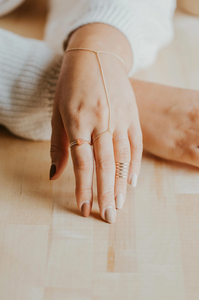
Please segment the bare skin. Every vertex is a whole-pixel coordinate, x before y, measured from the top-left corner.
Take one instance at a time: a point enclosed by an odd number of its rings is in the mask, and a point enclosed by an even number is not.
[[[96,165],[98,201],[101,217],[109,223],[114,223],[116,218],[116,208],[121,209],[125,200],[127,181],[135,187],[140,168],[142,153],[142,135],[136,101],[132,86],[127,75],[132,65],[132,53],[126,37],[116,29],[108,25],[102,24],[90,24],[82,27],[75,31],[69,40],[68,49],[78,48],[86,48],[107,51],[119,56],[124,62],[112,55],[105,53],[100,55],[101,64],[104,68],[102,72],[95,53],[84,51],[72,51],[65,53],[56,89],[52,122],[51,154],[52,162],[50,173],[50,179],[55,180],[60,176],[67,164],[69,152],[69,144],[74,141],[82,139],[88,142],[81,145],[71,147],[71,151],[76,181],[76,198],[78,207],[86,218],[90,215],[93,199],[93,157]],[[115,163],[130,163],[129,167],[128,178],[124,176],[119,178],[115,177]],[[100,133],[104,133],[93,143],[93,150],[88,143],[94,140]],[[110,98],[110,106],[106,95],[104,85],[107,87]],[[107,83],[103,85],[102,77],[103,71]],[[107,132],[109,118],[112,121]]]
[[[68,44],[68,49],[75,48],[89,48],[111,52],[122,58],[125,63],[125,67],[119,59],[108,54],[104,54],[100,56],[110,97],[111,117],[111,128],[112,136],[109,131],[99,137],[94,144],[93,151],[88,143],[72,147],[71,151],[76,181],[76,198],[78,207],[86,218],[91,212],[93,197],[93,158],[95,159],[96,165],[98,196],[98,200],[101,217],[109,223],[114,223],[116,218],[116,209],[122,208],[125,198],[127,181],[135,187],[139,173],[143,148],[142,131],[144,139],[144,146],[147,151],[164,158],[199,166],[199,135],[198,131],[199,123],[198,119],[199,113],[198,105],[199,101],[199,92],[180,89],[129,79],[127,75],[131,67],[133,58],[129,44],[124,35],[116,29],[108,25],[102,24],[90,24],[80,28],[73,33]],[[50,177],[53,181],[59,178],[67,164],[69,152],[69,144],[75,140],[80,139],[91,142],[99,134],[106,131],[110,112],[108,107],[99,67],[94,53],[83,51],[75,52],[71,51],[64,55],[62,66],[56,90],[52,122],[51,156],[52,162],[50,173]],[[115,178],[115,166],[117,162],[130,163],[128,179]]]
[[[143,136],[144,149],[157,156],[167,159],[189,164],[199,167],[199,91],[178,88],[136,80],[130,79],[136,98],[140,119]]]

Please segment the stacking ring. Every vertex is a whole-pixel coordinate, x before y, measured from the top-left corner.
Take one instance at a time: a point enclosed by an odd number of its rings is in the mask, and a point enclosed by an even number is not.
[[[116,172],[115,177],[118,178],[127,178],[128,176],[129,167],[130,163],[129,162],[127,163],[117,162],[115,163],[116,167]]]
[[[73,141],[70,143],[70,148],[71,148],[76,145],[80,146],[86,143],[87,144],[92,145],[90,142],[82,139],[78,139]]]

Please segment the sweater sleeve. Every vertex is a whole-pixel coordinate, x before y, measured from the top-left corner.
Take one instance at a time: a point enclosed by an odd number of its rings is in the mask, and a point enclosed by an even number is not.
[[[7,14],[16,8],[22,3],[25,1],[23,0],[0,0],[0,17],[5,15]]]
[[[56,85],[61,65],[62,57],[54,53],[46,43],[31,39],[23,38],[0,28],[0,115],[0,124],[5,126],[14,134],[24,138],[35,140],[49,140],[51,135],[51,124],[52,110]]]
[[[128,40],[131,47],[133,58],[133,65],[128,75],[130,76],[140,69],[143,69],[149,66],[155,61],[158,51],[172,40],[173,36],[173,27],[172,20],[176,4],[176,0],[90,0],[75,0],[71,1],[67,0],[51,0],[51,7],[46,28],[46,33],[45,37],[46,41],[52,45],[57,51],[61,51],[63,42],[70,34],[74,30],[83,25],[91,23],[104,23],[113,26],[122,32]]]

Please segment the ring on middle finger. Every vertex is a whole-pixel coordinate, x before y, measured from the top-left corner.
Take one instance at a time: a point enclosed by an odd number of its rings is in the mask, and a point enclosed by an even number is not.
[[[128,177],[129,167],[130,163],[128,162],[125,163],[121,162],[117,162],[115,163],[116,167],[116,175],[115,173],[116,178],[122,178],[126,179]]]

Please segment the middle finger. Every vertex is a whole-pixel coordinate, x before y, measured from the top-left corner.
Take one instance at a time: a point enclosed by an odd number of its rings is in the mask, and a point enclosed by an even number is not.
[[[121,209],[125,201],[127,182],[128,173],[130,158],[130,146],[127,131],[123,130],[122,131],[114,133],[113,141],[114,145],[115,163],[120,164],[118,165],[117,165],[119,170],[117,171],[120,173],[120,177],[116,176],[115,181],[115,195],[116,207],[117,209]]]
[[[96,165],[97,180],[98,200],[100,211],[101,216],[109,223],[114,223],[115,221],[116,215],[114,195],[115,170],[114,153],[113,148],[112,135],[108,132],[106,132],[97,139],[94,144],[94,150]]]

